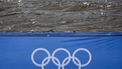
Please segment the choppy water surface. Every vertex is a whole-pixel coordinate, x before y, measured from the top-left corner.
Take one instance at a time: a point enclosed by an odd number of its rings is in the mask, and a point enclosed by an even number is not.
[[[68,32],[72,31],[76,32],[83,31],[122,31],[122,0],[100,0],[1,0],[0,3],[0,31],[13,31],[20,32],[29,31],[27,32],[41,31],[45,32],[46,31],[63,31]]]

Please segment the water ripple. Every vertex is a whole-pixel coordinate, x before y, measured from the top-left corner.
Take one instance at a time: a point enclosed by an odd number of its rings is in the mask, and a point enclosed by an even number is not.
[[[49,31],[53,32],[58,31],[74,32],[85,31],[122,31],[122,1],[120,0],[98,0],[91,0],[93,1],[87,0],[88,1],[82,0],[42,0],[0,0],[0,31],[11,31],[22,32],[26,31],[30,32],[39,31],[45,32],[43,31]]]

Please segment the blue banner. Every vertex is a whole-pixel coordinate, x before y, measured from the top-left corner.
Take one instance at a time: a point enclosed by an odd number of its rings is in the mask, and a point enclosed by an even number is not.
[[[92,33],[88,32],[80,33],[59,33],[61,32],[53,33],[48,32],[50,33],[42,32],[44,33],[0,33],[0,69],[122,69],[122,32],[100,32]]]

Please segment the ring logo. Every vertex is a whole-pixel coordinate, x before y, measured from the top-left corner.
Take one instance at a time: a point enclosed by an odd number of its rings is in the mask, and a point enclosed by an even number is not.
[[[31,55],[31,59],[34,65],[35,64],[37,66],[43,68],[41,69],[45,69],[44,68],[50,61],[51,59],[53,63],[57,66],[58,66],[58,69],[62,69],[60,68],[65,69],[65,65],[66,67],[72,60],[73,62],[77,67],[78,65],[78,69],[82,69],[81,68],[86,66],[90,63],[92,59],[92,55],[88,49],[84,48],[79,48],[74,51],[72,55],[67,49],[63,48],[58,48],[54,50],[52,54],[50,54],[50,53],[47,49],[43,48],[38,48],[34,50]],[[83,64],[81,63],[80,59],[79,59],[75,56],[79,51],[83,51],[87,53],[89,56],[89,58],[87,62]],[[42,64],[37,63],[34,58],[35,53],[39,52],[37,51],[41,51],[47,53],[48,56],[44,58],[46,59],[42,59],[44,60],[40,63]],[[65,58],[62,62],[61,64],[60,60],[56,57],[55,58],[55,54],[60,51],[63,51],[67,53],[68,55],[69,56]]]

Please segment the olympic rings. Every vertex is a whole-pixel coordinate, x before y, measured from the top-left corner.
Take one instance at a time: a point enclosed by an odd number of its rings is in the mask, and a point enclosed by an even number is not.
[[[48,64],[50,60],[50,56],[51,56],[49,52],[47,52],[49,51],[43,48],[38,48],[36,49],[32,52],[31,59],[33,63],[37,66],[41,67],[47,65]],[[41,62],[44,64],[40,64],[35,61],[34,58],[35,53],[39,51],[43,51],[47,53],[48,57],[47,57]],[[47,62],[45,64],[44,61],[46,61],[47,58]]]
[[[71,54],[67,49],[63,48],[57,48],[57,49],[53,51],[52,56],[47,49],[43,48],[38,48],[34,50],[31,55],[31,59],[34,64],[39,67],[43,67],[41,68],[44,69],[44,65],[45,67],[50,61],[51,59],[53,63],[57,66],[58,66],[58,69],[63,68],[61,69],[65,69],[65,65],[66,67],[71,61],[72,60],[75,65],[78,66],[78,69],[82,69],[81,68],[86,66],[90,63],[92,59],[92,55],[88,49],[84,48],[79,48],[74,51],[72,55]],[[44,59],[43,60],[41,64],[37,63],[34,58],[34,56],[38,51],[42,51],[46,53],[47,53],[47,57]],[[83,51],[87,53],[89,57],[88,61],[86,63],[82,64],[80,60],[81,59],[79,59],[75,56],[80,50],[82,52]],[[64,58],[63,62],[61,63],[59,59],[56,57],[55,56],[56,53],[60,51],[65,51],[63,52],[67,53],[68,57]]]

